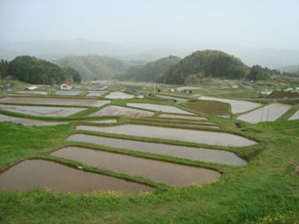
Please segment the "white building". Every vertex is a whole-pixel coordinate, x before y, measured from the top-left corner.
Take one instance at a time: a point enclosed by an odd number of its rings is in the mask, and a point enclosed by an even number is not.
[[[61,90],[71,90],[72,88],[72,86],[68,84],[64,83],[65,84],[61,84],[60,87]]]

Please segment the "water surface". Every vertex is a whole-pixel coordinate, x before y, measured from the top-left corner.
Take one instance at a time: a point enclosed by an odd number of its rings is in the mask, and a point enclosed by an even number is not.
[[[107,146],[117,148],[150,153],[170,156],[175,157],[188,159],[196,161],[200,161],[232,165],[238,165],[242,166],[246,164],[246,161],[237,156],[231,152],[220,150],[200,148],[181,146],[172,145],[164,144],[152,143],[137,141],[127,140],[111,138],[89,135],[81,134],[76,134],[68,137],[69,141],[83,142],[90,143]]]
[[[53,107],[33,106],[26,106],[8,105],[0,105],[0,109],[1,109],[13,112],[36,116],[53,117],[64,117],[86,110],[86,108],[81,108],[61,107]]]
[[[172,113],[185,114],[192,115],[192,113],[182,110],[173,106],[163,105],[154,104],[138,103],[128,103],[127,106],[139,108],[144,109],[156,111],[159,111],[168,113]]]
[[[51,191],[64,193],[71,192],[78,192],[83,193],[95,191],[101,192],[110,191],[117,191],[127,193],[137,193],[141,191],[152,191],[152,188],[144,185],[115,178],[99,174],[88,172],[86,172],[53,162],[42,160],[26,160],[10,168],[6,171],[0,174],[0,190],[13,191],[25,191],[35,189],[45,190],[47,188],[51,189]]]
[[[233,113],[242,113],[253,109],[261,106],[261,104],[251,102],[247,101],[236,100],[228,99],[213,97],[202,96],[197,99],[201,100],[216,101],[227,103],[231,105],[232,114]]]
[[[108,106],[95,113],[94,113],[89,116],[113,116],[125,116],[133,118],[136,118],[148,116],[152,116],[154,113],[152,112],[136,109],[124,107],[111,105],[112,106]]]
[[[258,109],[242,115],[237,118],[237,119],[245,121],[251,123],[256,123],[268,121],[274,121],[277,119],[289,110],[292,106],[284,104],[273,103],[273,104],[268,105]]]
[[[75,129],[80,130],[95,131],[108,133],[115,134],[119,134],[135,136],[152,138],[156,138],[174,140],[199,143],[205,144],[227,146],[233,146],[237,147],[253,145],[257,143],[253,141],[240,136],[226,133],[213,132],[209,131],[191,130],[185,129],[171,128],[151,126],[141,125],[131,125],[127,124],[129,125],[124,125],[109,127],[79,126]]]
[[[107,152],[93,150],[85,148],[67,147],[50,154],[52,155],[65,158],[70,159],[84,163],[88,165],[105,169],[120,173],[136,176],[141,176],[156,182],[178,187],[184,187],[193,184],[203,184],[209,181],[217,179],[220,177],[220,173],[212,170],[175,164],[166,162],[146,159],[125,155]]]

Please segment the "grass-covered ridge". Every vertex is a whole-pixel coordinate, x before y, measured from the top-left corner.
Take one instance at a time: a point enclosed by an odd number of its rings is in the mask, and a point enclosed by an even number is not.
[[[270,219],[277,219],[276,223],[298,223],[299,217],[298,211],[299,201],[299,179],[295,172],[295,165],[299,160],[299,152],[297,148],[299,142],[297,138],[299,131],[299,121],[283,121],[261,124],[256,127],[261,137],[268,140],[263,146],[261,152],[244,167],[226,169],[225,173],[219,181],[202,186],[192,186],[182,189],[175,188],[151,194],[129,195],[92,193],[86,194],[56,194],[49,192],[32,191],[27,193],[11,193],[7,194],[1,193],[0,202],[0,223],[36,223],[43,222],[46,216],[48,223],[186,223],[270,223]],[[24,158],[37,157],[43,157],[47,158],[46,154],[64,145],[69,145],[65,140],[68,135],[74,132],[74,125],[62,125],[54,127],[34,127],[30,128],[19,125],[4,123],[0,123],[1,141],[1,155],[0,164],[2,169]],[[59,161],[71,165],[79,165],[69,161]],[[17,139],[11,137],[18,135]]]

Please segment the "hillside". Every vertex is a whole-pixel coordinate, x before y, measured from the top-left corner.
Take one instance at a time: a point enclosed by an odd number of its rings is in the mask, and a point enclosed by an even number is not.
[[[131,66],[129,64],[122,60],[110,57],[94,55],[89,55],[87,56],[75,56],[67,57],[54,61],[53,62],[62,67],[68,67],[76,69],[82,76],[82,80],[86,81],[90,81],[96,79],[112,79],[118,74]]]
[[[72,78],[76,81],[80,81],[80,74],[76,70],[70,69],[64,69],[53,63],[33,57],[29,56],[18,56],[13,60],[8,63],[4,61],[1,61],[1,68],[7,70],[1,73],[5,74],[3,78],[7,76],[13,77],[21,81],[33,84],[58,84],[62,83],[68,79]]]
[[[119,79],[126,80],[140,81],[151,82],[156,82],[160,81],[161,77],[173,66],[178,63],[181,59],[179,57],[173,56],[168,56],[170,57],[163,58],[146,64],[146,65],[142,66],[138,66],[132,67],[128,69],[123,73],[118,76]]]
[[[204,77],[219,77],[229,79],[236,79],[243,78],[248,72],[249,68],[244,64],[239,59],[220,51],[210,50],[206,50],[204,51],[198,51],[193,53],[182,60],[177,64],[169,69],[165,75],[163,75],[162,80],[163,82],[171,84],[183,84],[186,78],[191,75],[195,75],[199,78]]]

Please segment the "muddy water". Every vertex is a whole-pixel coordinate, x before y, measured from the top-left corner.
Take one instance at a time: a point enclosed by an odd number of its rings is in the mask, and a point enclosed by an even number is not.
[[[72,96],[79,95],[81,92],[82,94],[82,91],[70,90],[57,90],[55,94],[58,95],[68,96]]]
[[[168,113],[172,113],[185,114],[192,115],[192,113],[182,110],[173,106],[161,105],[154,104],[138,103],[128,103],[127,106],[139,108],[144,109],[156,111],[159,111]]]
[[[14,117],[0,114],[0,122],[4,122],[5,121],[9,122],[22,124],[26,126],[52,126],[56,125],[65,124],[69,122],[49,122],[37,120],[30,119],[24,118]]]
[[[16,94],[31,95],[45,95],[49,94],[45,91],[18,91],[14,93],[16,93]]]
[[[296,113],[291,116],[288,120],[298,120],[299,118],[299,109]]]
[[[123,116],[127,116],[132,118],[136,118],[148,116],[151,116],[155,113],[147,111],[146,111],[130,108],[123,107],[119,106],[108,106],[93,114],[90,115],[93,116],[109,116],[115,115],[113,116],[118,116],[122,115]]]
[[[279,104],[275,103],[269,105],[253,111],[242,115],[237,118],[237,119],[245,121],[251,123],[255,123],[269,121],[274,121],[277,119],[289,110],[292,106],[283,104]]]
[[[14,97],[5,97],[7,98],[0,99],[0,103],[6,103],[25,104],[37,104],[56,105],[66,105],[83,106],[87,106],[100,107],[110,103],[112,101],[106,100],[102,100],[82,99],[70,99],[50,98],[36,98],[24,97],[20,98]]]
[[[105,98],[110,99],[130,99],[135,97],[134,95],[130,95],[122,92],[112,92],[106,96],[105,97]]]
[[[144,185],[123,180],[103,175],[86,172],[56,163],[42,160],[26,160],[12,167],[6,171],[0,174],[0,190],[15,191],[27,191],[36,188],[44,191],[47,188],[54,192],[60,192],[64,193],[71,192],[79,192],[84,193],[94,191],[104,192],[105,191],[117,191],[127,193],[136,193],[142,191],[152,191],[153,189]]]
[[[106,127],[78,126],[76,130],[82,130],[103,132],[107,133],[129,135],[142,137],[155,138],[166,139],[182,141],[199,143],[215,145],[228,146],[232,146],[239,147],[252,145],[257,143],[253,141],[240,136],[235,135],[226,133],[213,132],[205,131],[194,130],[180,129],[159,127],[142,125],[120,125],[122,126]]]
[[[159,161],[151,160],[113,153],[92,150],[85,148],[67,147],[53,153],[51,155],[75,160],[89,165],[117,172],[135,176],[141,176],[154,181],[178,187],[184,187],[194,183],[198,184],[202,184],[220,177],[220,173],[218,172],[206,169],[186,166]]]
[[[214,97],[210,97],[202,96],[197,99],[201,100],[205,100],[216,101],[227,103],[231,105],[232,114],[233,113],[242,113],[251,110],[260,106],[261,106],[261,104],[249,102],[247,101],[234,100],[221,98]]]
[[[208,120],[208,119],[204,117],[200,117],[186,116],[176,115],[166,114],[162,114],[160,115],[159,116],[159,117],[166,118],[180,119],[193,120]]]
[[[76,113],[77,113],[87,109],[85,108],[80,108],[60,107],[52,107],[32,106],[25,106],[7,105],[0,105],[0,109],[1,109],[9,111],[14,112],[31,115],[37,116],[54,117],[64,117],[69,116]]]
[[[178,102],[188,102],[188,100],[186,99],[174,97],[161,95],[156,95],[156,96],[161,98],[168,99],[176,100]]]
[[[150,153],[170,156],[175,157],[188,159],[197,161],[201,161],[232,165],[238,165],[242,166],[246,164],[246,161],[245,161],[234,154],[234,153],[221,150],[217,150],[201,148],[178,146],[165,144],[151,143],[136,141],[111,138],[81,134],[75,134],[68,138],[69,141],[84,142],[90,143],[112,147],[117,148]]]

